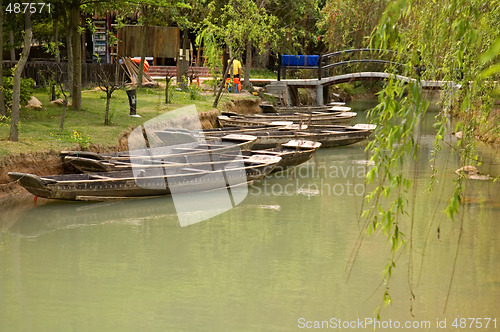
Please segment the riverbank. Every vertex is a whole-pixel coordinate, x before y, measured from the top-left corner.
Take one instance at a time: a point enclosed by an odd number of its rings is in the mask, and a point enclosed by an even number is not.
[[[116,91],[111,100],[110,113],[110,126],[104,126],[105,93],[97,89],[83,91],[82,110],[77,111],[67,108],[63,131],[59,130],[61,120],[62,106],[50,105],[48,92],[42,89],[36,91],[34,96],[42,102],[43,109],[37,110],[23,107],[21,111],[19,142],[6,141],[10,130],[7,124],[0,124],[0,198],[24,192],[17,184],[11,182],[7,174],[11,171],[30,173],[41,175],[62,174],[64,169],[58,153],[63,150],[91,151],[99,153],[128,150],[128,136],[133,129],[145,122],[167,112],[190,105],[196,106],[202,128],[213,128],[217,122],[217,116],[223,111],[233,111],[240,108],[253,114],[261,99],[249,93],[231,94],[224,94],[217,109],[213,107],[213,93],[194,86],[187,91],[178,91],[171,87],[169,95],[170,104],[164,104],[165,90],[160,88],[145,88],[138,91],[137,102],[137,113],[140,117],[129,117],[129,104],[125,91]]]
[[[104,127],[104,111],[106,102],[105,93],[98,89],[87,90],[82,93],[82,110],[76,111],[70,108],[66,110],[63,130],[60,130],[62,107],[50,104],[48,92],[44,89],[36,90],[34,96],[41,101],[43,108],[39,110],[22,107],[19,135],[19,142],[6,141],[9,134],[9,123],[0,123],[0,160],[6,155],[54,150],[83,149],[93,145],[105,147],[113,147],[119,145],[119,140],[125,132],[163,113],[189,105],[195,105],[199,113],[203,126],[208,127],[215,124],[217,114],[234,99],[247,98],[259,99],[249,93],[233,94],[223,94],[218,109],[212,106],[214,98],[212,93],[197,87],[184,91],[178,91],[172,86],[169,90],[169,103],[165,105],[165,90],[160,88],[142,88],[137,93],[137,113],[140,117],[130,117],[128,98],[124,90],[119,90],[114,93],[111,100],[109,117],[110,125]]]

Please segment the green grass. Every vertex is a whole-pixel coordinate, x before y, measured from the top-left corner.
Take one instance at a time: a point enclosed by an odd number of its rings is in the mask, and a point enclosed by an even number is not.
[[[0,123],[0,158],[8,154],[40,151],[72,149],[91,144],[96,144],[109,147],[117,145],[120,134],[129,128],[137,126],[144,122],[168,111],[177,109],[187,105],[195,104],[199,112],[213,110],[213,105],[214,96],[196,91],[192,93],[177,91],[174,86],[170,88],[170,104],[164,104],[165,90],[144,88],[137,92],[137,112],[142,118],[134,118],[129,116],[129,104],[125,90],[118,90],[113,95],[110,106],[110,113],[111,125],[104,127],[104,118],[106,98],[105,93],[99,90],[87,90],[82,93],[82,110],[76,111],[68,107],[66,113],[64,129],[61,133],[59,127],[62,110],[62,106],[50,106],[48,93],[42,89],[36,90],[34,95],[43,103],[44,109],[40,111],[30,109],[23,107],[21,111],[21,117],[19,131],[19,142],[11,142],[7,141],[9,134],[9,123]],[[219,104],[236,97],[235,95],[225,95]]]
[[[277,77],[277,73],[274,72],[264,68],[265,69],[259,68],[255,68],[257,69],[252,69],[250,70],[250,74],[251,78],[270,79],[276,79]]]

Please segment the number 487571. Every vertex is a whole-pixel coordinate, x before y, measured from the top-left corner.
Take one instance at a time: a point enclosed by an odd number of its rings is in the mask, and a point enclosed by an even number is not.
[[[455,319],[452,324],[452,327],[464,329],[467,328],[487,328],[490,326],[496,329],[497,325],[497,323],[496,318],[455,318]]]
[[[21,13],[25,13],[28,11],[33,14],[38,13],[42,13],[45,9],[49,13],[51,13],[51,4],[49,3],[39,2],[41,3],[9,3],[6,8],[5,11],[9,13],[13,13],[17,14]]]

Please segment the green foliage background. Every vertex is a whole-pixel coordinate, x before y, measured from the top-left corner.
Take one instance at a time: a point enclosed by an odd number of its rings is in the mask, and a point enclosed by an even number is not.
[[[20,100],[22,105],[26,105],[30,98],[33,94],[35,90],[34,91],[35,82],[30,78],[21,78],[21,91]],[[8,109],[12,104],[12,96],[13,80],[13,76],[3,76],[3,87],[5,99],[5,103]]]

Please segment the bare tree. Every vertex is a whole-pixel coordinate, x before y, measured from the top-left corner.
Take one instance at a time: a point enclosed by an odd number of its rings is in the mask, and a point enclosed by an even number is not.
[[[118,77],[119,75],[119,68],[118,63],[119,62],[115,61],[115,73],[113,76],[112,72],[104,70],[104,67],[101,63],[99,66],[99,72],[96,74],[98,79],[99,84],[99,88],[106,93],[106,99],[105,116],[104,125],[110,125],[109,117],[110,99],[111,101],[112,94],[123,86],[123,82],[119,81]]]

